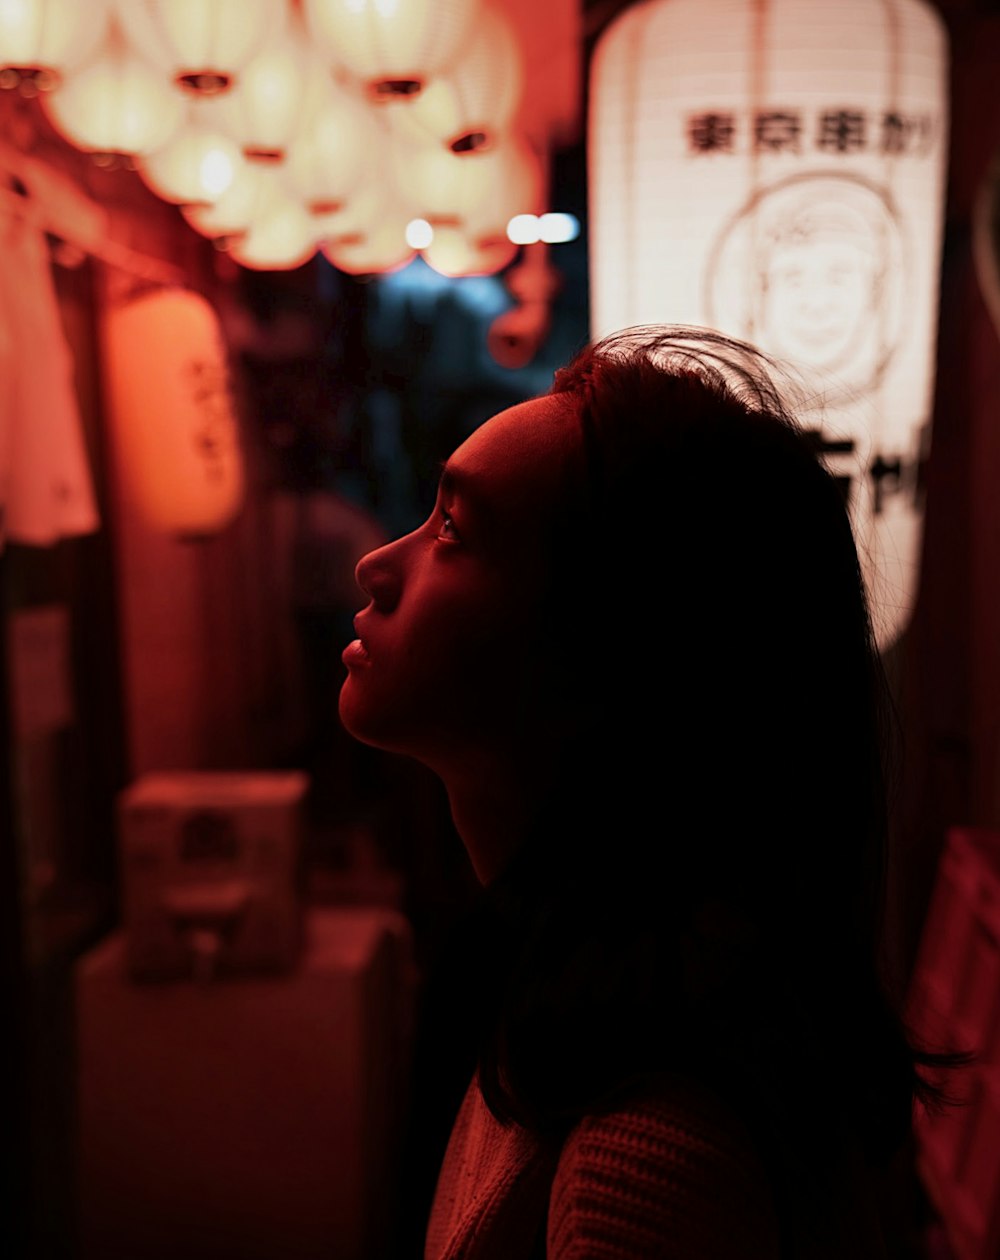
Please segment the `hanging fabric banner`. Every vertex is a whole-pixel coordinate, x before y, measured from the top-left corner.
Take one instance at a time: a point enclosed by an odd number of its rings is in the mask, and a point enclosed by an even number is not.
[[[75,363],[63,331],[50,262],[50,252],[43,230],[27,215],[5,214],[0,220],[0,245],[4,259],[0,274],[0,528],[0,547],[5,540],[44,547],[65,538],[97,531],[99,522],[74,381]]]

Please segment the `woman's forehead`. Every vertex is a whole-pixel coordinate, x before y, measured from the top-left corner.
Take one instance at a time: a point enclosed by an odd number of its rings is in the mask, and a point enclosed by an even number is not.
[[[481,426],[456,450],[448,462],[449,468],[486,483],[483,488],[495,487],[499,492],[515,484],[530,489],[553,487],[561,481],[568,465],[579,449],[579,428],[576,402],[570,394],[547,395],[518,404],[499,413]]]

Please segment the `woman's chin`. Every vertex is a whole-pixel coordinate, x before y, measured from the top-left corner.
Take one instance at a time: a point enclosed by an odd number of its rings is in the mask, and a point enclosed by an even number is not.
[[[364,695],[358,679],[352,673],[344,682],[339,695],[338,712],[342,726],[352,737],[365,744],[390,752],[407,752],[405,748],[399,747],[399,740],[393,740],[384,715],[378,706],[374,705],[371,698]]]
[[[357,694],[357,686],[353,677],[349,674],[341,688],[338,701],[338,711],[341,724],[350,735],[359,740],[367,743],[372,741],[366,733],[364,706]]]

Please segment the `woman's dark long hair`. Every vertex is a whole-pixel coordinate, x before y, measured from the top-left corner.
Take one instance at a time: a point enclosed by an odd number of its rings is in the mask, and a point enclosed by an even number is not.
[[[775,365],[747,345],[701,330],[656,327],[627,330],[584,351],[557,376],[553,390],[576,401],[580,430],[579,475],[568,491],[552,553],[559,561],[537,634],[550,653],[551,686],[564,693],[574,732],[533,833],[483,894],[479,1080],[495,1116],[555,1135],[664,1071],[698,1078],[734,1103],[778,1165],[806,1157],[801,1142],[818,1129],[884,1164],[909,1130],[914,1099],[933,1095],[920,1070],[942,1060],[912,1048],[885,994],[879,952],[887,838],[886,753],[891,745],[891,708],[843,493],[786,407],[789,384],[775,385]]]

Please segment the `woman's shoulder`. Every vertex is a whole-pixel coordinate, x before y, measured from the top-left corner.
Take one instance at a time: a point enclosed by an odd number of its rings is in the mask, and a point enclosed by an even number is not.
[[[644,1260],[675,1255],[696,1260],[773,1260],[779,1255],[778,1228],[768,1177],[747,1128],[728,1104],[704,1086],[683,1077],[658,1076],[620,1098],[611,1108],[584,1118],[570,1132],[561,1151],[551,1195],[548,1223],[548,1255],[555,1260],[574,1260],[599,1254],[609,1260]]]

